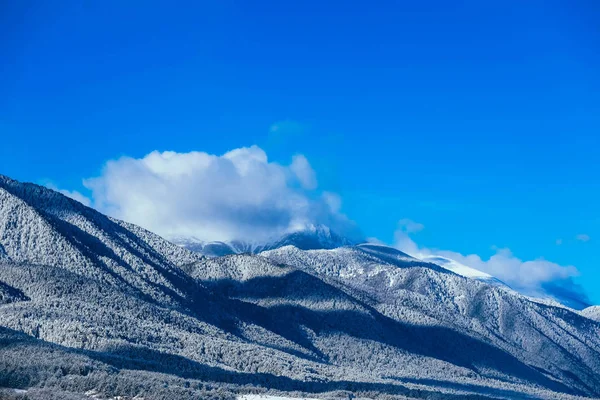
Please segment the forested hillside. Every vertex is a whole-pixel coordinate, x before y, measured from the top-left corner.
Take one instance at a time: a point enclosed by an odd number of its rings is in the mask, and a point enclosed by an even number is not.
[[[232,398],[241,393],[273,391],[336,398],[346,397],[350,391],[368,398],[564,398],[600,397],[600,323],[569,309],[538,304],[503,287],[459,276],[437,265],[416,260],[403,253],[381,246],[353,244],[337,238],[335,247],[327,250],[302,250],[285,242],[259,254],[237,254],[208,258],[171,243],[139,227],[113,219],[49,189],[0,177],[0,385],[2,398],[107,398],[111,396],[142,397],[147,399]]]

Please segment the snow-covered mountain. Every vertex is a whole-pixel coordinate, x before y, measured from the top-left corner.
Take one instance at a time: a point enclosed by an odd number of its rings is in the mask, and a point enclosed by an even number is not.
[[[333,249],[343,247],[358,245],[379,249],[380,253],[384,251],[391,252],[398,252],[398,250],[382,244],[368,243],[364,241],[353,241],[334,232],[324,225],[311,225],[302,230],[286,234],[278,239],[265,242],[252,243],[241,241],[220,242],[220,241],[206,242],[193,237],[171,237],[171,241],[187,249],[201,254],[207,257],[218,257],[235,254],[258,254],[262,252],[276,249],[290,245],[303,250]],[[547,283],[542,290],[534,294],[521,290],[522,294],[531,296],[533,300],[551,305],[563,305],[580,311],[591,305],[581,300],[581,296],[577,296],[572,292],[561,287]],[[418,258],[425,262],[437,265],[462,276],[494,285],[510,288],[505,282],[487,273],[465,265],[449,258],[437,255]],[[407,254],[402,253],[404,257],[415,258]]]
[[[114,220],[46,188],[0,177],[0,292],[0,389],[0,399],[17,396],[13,389],[26,390],[30,398],[48,398],[51,390],[55,398],[80,398],[120,396],[169,399],[194,398],[230,398],[249,391],[293,392],[311,397],[347,397],[348,390],[360,397],[554,399],[600,396],[600,323],[575,311],[534,302],[506,288],[459,275],[435,263],[419,260],[392,248],[373,244],[339,245],[331,233],[296,235],[291,239],[307,248],[331,244],[332,249],[302,249],[282,241],[257,255],[235,246],[235,254],[209,258],[171,243],[137,226]]]
[[[0,246],[11,261],[57,266],[86,277],[109,282],[127,291],[134,291],[161,300],[173,300],[182,295],[180,284],[188,279],[177,266],[201,259],[201,255],[187,251],[137,226],[109,218],[98,212],[52,190],[33,184],[23,184],[0,175]]]
[[[303,250],[324,249],[331,249],[358,244],[351,240],[334,232],[324,225],[311,225],[299,231],[288,233],[278,240],[263,247],[262,251],[274,249],[290,245]]]
[[[261,252],[291,245],[303,250],[322,249],[331,249],[358,244],[360,241],[354,241],[336,233],[326,226],[322,225],[309,225],[300,230],[287,233],[277,239],[264,242],[253,243],[240,240],[235,240],[226,242],[218,241],[203,241],[194,237],[188,237],[176,236],[169,238],[170,241],[190,250],[200,253],[208,257],[218,257],[226,255],[247,253],[252,254],[257,254]]]
[[[545,303],[551,305],[557,305],[569,307],[578,310],[582,310],[591,305],[582,300],[581,296],[573,292],[555,284],[550,283],[546,283],[541,290],[539,290],[533,296],[526,291],[521,291],[522,294],[530,295],[536,301]],[[442,256],[430,256],[422,258],[422,261],[431,262],[441,266],[455,273],[468,278],[474,279],[494,285],[509,287],[506,283],[489,274],[467,266],[456,261]]]
[[[460,332],[468,332],[471,337],[481,338],[535,368],[551,373],[566,374],[561,380],[566,378],[576,367],[563,368],[565,364],[574,354],[586,360],[582,372],[588,368],[591,374],[600,364],[598,349],[595,344],[586,350],[579,345],[593,336],[597,327],[575,317],[576,313],[560,307],[551,307],[536,303],[501,285],[494,285],[463,277],[406,256],[399,252],[393,257],[389,257],[389,248],[380,247],[373,250],[372,245],[364,245],[351,248],[344,248],[326,251],[304,251],[291,247],[286,247],[261,254],[277,263],[292,265],[330,279],[341,288],[353,293],[364,293],[378,311],[391,318],[414,326],[429,325],[448,328]],[[563,333],[576,331],[584,326],[593,329],[581,337],[577,332],[575,341]],[[377,251],[386,251],[382,257]]]
[[[600,322],[600,306],[591,306],[581,311],[581,314],[588,318],[592,319],[592,320]]]

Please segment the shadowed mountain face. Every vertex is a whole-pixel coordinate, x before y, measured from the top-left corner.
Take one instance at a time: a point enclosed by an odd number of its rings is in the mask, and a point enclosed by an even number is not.
[[[0,281],[0,305],[14,302],[25,301],[29,300],[21,291],[10,286]]]
[[[244,390],[244,385],[313,394],[338,390],[370,392],[413,398],[568,398],[572,395],[600,396],[600,323],[567,309],[541,305],[504,288],[461,277],[437,265],[418,260],[396,250],[372,244],[350,246],[326,232],[317,234],[319,248],[329,241],[333,249],[312,250],[318,244],[300,234],[276,243],[272,249],[258,254],[237,254],[208,258],[182,248],[136,226],[114,220],[46,188],[0,177],[0,386],[33,390],[33,386],[46,386],[73,394],[93,390],[106,396],[142,396],[146,398],[209,398],[217,387],[225,397]],[[235,254],[244,247],[238,243]]]

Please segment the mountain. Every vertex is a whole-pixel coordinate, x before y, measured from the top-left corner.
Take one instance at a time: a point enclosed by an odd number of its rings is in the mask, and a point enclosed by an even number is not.
[[[227,242],[215,241],[209,243],[193,237],[173,237],[169,239],[184,248],[201,254],[207,257],[218,257],[235,254],[259,254],[264,251],[272,250],[290,245],[303,250],[333,249],[361,244],[366,244],[365,241],[353,241],[338,234],[323,225],[311,225],[301,230],[283,235],[281,238],[263,243],[251,243],[239,240]],[[551,283],[546,283],[542,289],[542,293],[537,292],[531,299],[548,304],[566,306],[578,310],[582,310],[591,305],[579,293],[565,287]],[[489,274],[465,265],[449,258],[437,255],[421,258],[422,261],[436,265],[462,276],[495,285],[509,287],[505,282]],[[370,246],[392,249],[387,246],[371,243]],[[532,294],[525,291],[520,291],[526,295]],[[405,254],[407,258],[412,256]]]
[[[591,306],[581,311],[581,314],[588,318],[592,319],[592,320],[600,322],[600,306]]]
[[[262,251],[270,250],[290,245],[303,250],[324,249],[331,249],[358,244],[351,240],[336,233],[323,225],[310,225],[302,230],[286,234],[278,240],[263,247]]]
[[[200,253],[208,257],[217,257],[234,254],[241,254],[246,253],[253,254],[257,254],[261,252],[291,245],[303,250],[322,249],[331,249],[358,244],[360,241],[356,242],[336,233],[326,226],[322,225],[309,225],[300,230],[287,233],[277,239],[259,243],[252,243],[240,240],[234,240],[226,242],[218,241],[203,241],[194,237],[176,236],[169,238],[171,242],[175,243],[189,250]]]
[[[563,382],[572,378],[573,371],[586,375],[582,382],[589,382],[597,371],[600,361],[597,344],[588,341],[597,332],[598,326],[581,319],[575,312],[558,307],[551,307],[534,302],[505,287],[494,285],[463,277],[441,268],[432,268],[430,264],[407,257],[403,253],[381,246],[361,245],[356,247],[331,250],[302,251],[291,247],[286,247],[261,254],[274,262],[292,265],[305,270],[311,270],[322,276],[330,277],[338,285],[353,293],[361,293],[372,302],[375,309],[388,317],[411,326],[428,325],[447,328],[482,340],[522,361],[528,366],[552,376]],[[445,343],[442,347],[453,347],[444,337],[439,337],[437,344]],[[575,364],[571,364],[573,356],[580,360]]]
[[[189,279],[180,272],[178,265],[200,260],[200,255],[186,251],[139,227],[107,217],[98,212],[54,191],[32,184],[23,184],[0,175],[0,245],[8,259],[13,261],[56,266],[86,277],[108,282],[127,292],[133,292],[162,301],[174,301],[183,294],[180,285],[186,285],[185,281]]]
[[[10,286],[0,281],[0,304],[7,304],[13,302],[23,301],[27,301],[29,299],[21,291]]]
[[[542,293],[536,293],[532,299],[550,304],[564,306],[578,310],[583,310],[590,305],[582,295],[571,288],[562,286],[548,281],[542,288]],[[424,261],[432,262],[462,276],[488,283],[489,284],[509,287],[506,283],[491,275],[460,263],[455,260],[440,256],[429,256],[421,259]],[[522,291],[522,294],[528,294],[528,291]]]
[[[218,241],[206,242],[194,237],[173,236],[169,238],[170,241],[184,248],[194,252],[199,253],[207,257],[217,257],[240,253],[232,245],[226,242]]]
[[[171,243],[139,227],[103,215],[49,189],[0,177],[0,244],[3,256],[0,260],[0,389],[0,398],[72,399],[117,397],[155,399],[207,398],[233,398],[245,393],[268,393],[275,396],[325,398],[347,398],[350,391],[358,397],[478,399],[484,398],[563,399],[600,396],[600,323],[566,308],[540,304],[503,287],[460,276],[436,264],[419,260],[386,246],[367,244],[313,250],[284,245],[255,254],[249,252],[209,258]],[[317,238],[332,240],[332,236],[318,234]]]

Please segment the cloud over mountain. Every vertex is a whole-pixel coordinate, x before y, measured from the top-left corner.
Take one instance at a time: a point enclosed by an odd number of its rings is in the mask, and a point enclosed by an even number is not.
[[[573,306],[580,307],[589,304],[589,300],[582,287],[573,280],[579,273],[576,267],[570,265],[566,266],[542,259],[524,261],[517,257],[507,248],[501,248],[495,249],[496,253],[486,260],[476,254],[464,255],[458,252],[428,248],[420,246],[414,241],[410,234],[423,229],[423,225],[407,219],[403,219],[399,223],[398,228],[394,235],[395,239],[394,247],[409,254],[419,258],[434,256],[440,256],[454,260],[461,264],[489,274],[499,279],[521,293],[535,297],[552,297],[564,303],[569,303]]]
[[[267,154],[258,146],[238,148],[219,156],[202,152],[179,153],[154,151],[140,159],[125,157],[107,162],[100,177],[85,180],[84,184],[92,193],[94,207],[110,215],[137,224],[165,236],[194,236],[203,240],[230,240],[234,239],[263,240],[313,224],[325,224],[340,232],[351,234],[356,227],[339,210],[339,199],[330,193],[318,193],[316,175],[307,159],[302,155],[296,155],[290,165],[282,165],[268,160]]]
[[[61,192],[114,217],[137,224],[166,237],[194,237],[203,241],[222,241],[239,240],[259,244],[277,239],[283,235],[315,225],[326,225],[335,232],[354,241],[361,240],[358,227],[341,212],[342,200],[337,194],[318,189],[318,180],[315,172],[305,156],[297,153],[287,165],[270,161],[265,151],[256,146],[232,150],[222,155],[215,155],[204,152],[152,152],[141,158],[124,157],[106,162],[100,176],[85,180],[84,184],[93,193],[91,202],[77,192]],[[421,247],[413,239],[414,234],[424,229],[423,224],[407,219],[399,221],[394,242],[395,247],[416,257],[441,256],[494,276],[518,291],[536,297],[551,297],[578,307],[589,303],[587,296],[574,280],[579,271],[573,266],[563,266],[543,259],[521,260],[508,249],[499,249],[487,260],[476,254],[465,255],[458,252]]]

